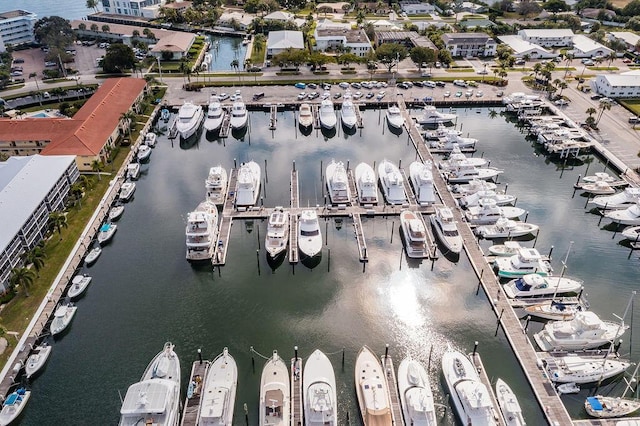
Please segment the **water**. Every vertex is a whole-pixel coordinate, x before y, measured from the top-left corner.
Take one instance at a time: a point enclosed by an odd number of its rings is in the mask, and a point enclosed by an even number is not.
[[[38,19],[48,16],[59,16],[70,20],[77,19],[82,19],[95,11],[86,7],[86,0],[61,0],[56,2],[39,0],[22,0],[17,3],[6,0],[0,0],[0,11],[5,11],[17,9],[22,9],[37,14]]]
[[[264,361],[256,355],[254,374],[250,347],[268,356],[274,348],[288,361],[296,344],[304,358],[317,348],[331,354],[338,387],[339,424],[346,424],[347,411],[352,424],[360,424],[354,389],[354,363],[358,350],[366,343],[380,356],[388,343],[397,365],[406,353],[427,364],[438,403],[445,403],[439,360],[448,344],[468,352],[477,340],[490,379],[504,378],[519,396],[528,424],[544,424],[543,417],[501,330],[495,338],[496,319],[483,292],[476,296],[477,281],[464,255],[456,264],[442,257],[434,263],[409,261],[402,256],[398,218],[362,219],[371,261],[364,267],[359,262],[351,223],[347,218],[340,224],[332,220],[321,224],[326,241],[320,264],[313,269],[285,264],[271,271],[262,248],[267,222],[256,221],[250,233],[242,221],[234,222],[227,263],[219,272],[206,265],[193,266],[184,259],[184,216],[205,197],[204,182],[210,166],[221,164],[230,169],[235,161],[256,160],[267,181],[264,206],[289,205],[289,173],[294,159],[299,172],[301,205],[323,204],[319,170],[333,158],[355,165],[361,161],[401,160],[405,168],[416,157],[405,133],[397,137],[381,124],[385,115],[377,110],[364,111],[365,128],[354,135],[339,134],[329,138],[314,130],[307,138],[295,130],[293,112],[278,113],[278,130],[268,131],[268,113],[251,112],[250,130],[243,140],[208,141],[205,135],[188,150],[162,136],[140,178],[134,200],[127,205],[116,234],[95,265],[85,271],[94,277],[67,335],[57,340],[45,372],[32,382],[33,396],[23,420],[24,425],[58,424],[116,424],[121,402],[117,394],[139,379],[145,367],[167,339],[174,343],[182,364],[183,393],[198,347],[210,360],[227,346],[240,367],[234,424],[244,424],[243,403],[247,404],[251,426],[257,424],[260,374]],[[480,153],[505,170],[500,179],[518,199],[518,206],[529,210],[529,221],[543,228],[536,245],[544,253],[553,245],[556,271],[571,241],[575,241],[568,263],[568,274],[584,279],[594,311],[609,320],[613,311],[621,314],[638,279],[638,254],[627,259],[628,251],[598,217],[584,210],[585,198],[572,196],[572,185],[588,166],[561,167],[537,153],[516,127],[502,117],[490,118],[488,109],[459,110],[464,132],[480,139]],[[565,398],[574,417],[584,415],[581,406],[588,391]],[[596,160],[591,162],[588,175],[605,167]],[[634,341],[631,358],[637,361],[640,351]],[[531,333],[542,326],[532,322]],[[449,408],[446,423],[454,419]],[[340,365],[344,347],[346,363]]]
[[[246,53],[247,46],[242,44],[243,39],[239,37],[217,36],[210,36],[211,47],[210,52],[212,58],[208,69],[211,71],[227,71],[236,70],[230,65],[234,60],[238,61],[239,66],[238,70],[242,71]]]

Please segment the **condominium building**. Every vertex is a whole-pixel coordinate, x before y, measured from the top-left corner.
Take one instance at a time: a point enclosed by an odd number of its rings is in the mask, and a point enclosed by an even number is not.
[[[6,51],[7,46],[18,46],[35,42],[34,29],[34,25],[37,19],[36,14],[22,10],[14,10],[0,13],[0,52]]]
[[[442,39],[446,47],[450,52],[453,57],[490,57],[495,56],[497,44],[495,40],[486,33],[480,33],[470,32],[468,33],[446,33],[442,35]]]
[[[518,32],[518,34],[522,39],[534,44],[544,47],[558,47],[571,46],[573,43],[574,32],[570,29],[523,29]]]
[[[640,97],[640,73],[637,71],[631,71],[620,74],[606,74],[598,75],[595,80],[591,81],[592,89],[599,94],[611,98],[636,98]]]
[[[151,16],[146,16],[150,13],[144,10],[156,9],[165,3],[165,0],[125,0],[127,1],[119,0],[102,0],[102,5],[105,13],[123,15],[142,17],[153,17],[153,13]]]
[[[365,57],[372,49],[371,44],[368,37],[363,29],[329,28],[316,28],[314,36],[316,43],[314,50],[325,52],[326,51],[338,51],[342,49],[360,57]]]

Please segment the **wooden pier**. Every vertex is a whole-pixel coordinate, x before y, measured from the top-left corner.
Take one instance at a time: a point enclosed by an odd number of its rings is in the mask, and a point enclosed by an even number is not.
[[[313,117],[313,128],[316,129],[320,129],[321,127],[320,119],[319,106],[318,104],[313,104],[311,106]]]
[[[291,414],[291,426],[303,426],[303,413],[302,378],[303,371],[302,370],[302,358],[296,357],[291,359]]]
[[[490,381],[478,352],[476,351],[467,355],[475,367],[478,374],[482,383],[486,386],[496,413],[496,423],[501,426],[505,426],[505,422],[501,413],[501,410],[496,398],[494,390],[491,381]]]
[[[195,426],[202,398],[202,389],[206,373],[210,365],[210,362],[206,360],[202,361],[198,361],[193,362],[190,378],[188,383],[190,384],[194,383],[193,393],[191,397],[186,399],[185,401],[182,415],[181,426]]]
[[[362,226],[361,218],[360,214],[356,213],[352,215],[354,231],[358,247],[359,257],[360,262],[368,262],[368,255],[366,243]]]
[[[230,123],[231,116],[230,112],[227,108],[223,108],[223,112],[224,116],[223,121],[220,128],[219,135],[222,138],[227,138],[229,135],[231,128],[231,121]]]
[[[392,417],[392,424],[395,425],[401,426],[405,424],[404,422],[400,400],[398,392],[398,388],[392,358],[388,354],[382,356],[381,360],[390,397]]]
[[[271,130],[275,130],[277,126],[277,105],[271,105],[270,108],[270,114],[269,129]]]
[[[362,114],[361,113],[359,104],[354,103],[354,109],[357,121],[356,122],[356,126],[361,129],[364,127]]]
[[[289,251],[288,253],[289,263],[294,264],[299,263],[298,238],[298,226],[299,226],[297,214],[291,213],[290,216],[289,242]]]
[[[416,198],[410,184],[409,180],[406,175],[404,169],[400,169],[400,172],[403,177],[403,184],[404,188],[409,204],[410,207],[414,207],[414,209],[417,205],[417,203]]]
[[[298,174],[294,163],[294,167],[291,173],[290,184],[290,205],[292,209],[299,209],[299,189]]]
[[[229,216],[225,216],[223,215],[219,226],[218,239],[218,243],[216,249],[215,247],[214,255],[212,259],[212,264],[215,266],[220,266],[226,264],[226,258],[228,250],[231,229],[233,218]]]
[[[349,191],[352,205],[357,205],[360,201],[358,196],[358,192],[355,180],[354,172],[351,168],[347,168],[347,175]]]

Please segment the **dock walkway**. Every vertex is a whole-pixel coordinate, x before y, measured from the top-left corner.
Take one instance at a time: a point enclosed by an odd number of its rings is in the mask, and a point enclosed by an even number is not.
[[[391,356],[387,355],[383,355],[381,358],[382,365],[385,372],[385,377],[391,402],[392,418],[392,424],[400,426],[405,425],[404,421],[398,390],[394,367]]]
[[[182,415],[181,426],[195,426],[196,424],[198,414],[202,397],[202,388],[206,373],[210,365],[209,360],[199,361],[200,360],[193,362],[190,378],[188,384],[195,383],[193,391],[192,397],[185,400],[185,402]]]
[[[270,114],[269,129],[271,130],[275,130],[277,126],[277,105],[271,105],[270,108]]]
[[[231,128],[231,121],[230,123],[231,116],[230,111],[226,108],[223,107],[223,112],[224,116],[223,121],[220,128],[219,135],[222,138],[227,138],[229,135]]]
[[[291,381],[291,426],[302,426],[303,414],[302,380],[303,382],[302,372],[302,358],[298,357],[291,359],[291,369],[290,373]]]
[[[356,124],[357,128],[361,129],[364,128],[363,118],[360,109],[360,105],[356,103],[354,103],[354,109],[356,117]]]

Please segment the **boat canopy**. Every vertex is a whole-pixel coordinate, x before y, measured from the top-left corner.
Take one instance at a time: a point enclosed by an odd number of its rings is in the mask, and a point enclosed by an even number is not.
[[[604,409],[600,401],[595,397],[587,397],[587,401],[592,409],[595,411],[601,411]]]
[[[125,397],[121,410],[121,414],[125,415],[132,414],[143,414],[164,413],[167,408],[167,402],[170,397],[171,390],[175,385],[173,381],[162,379],[152,379],[136,383],[130,386]]]

